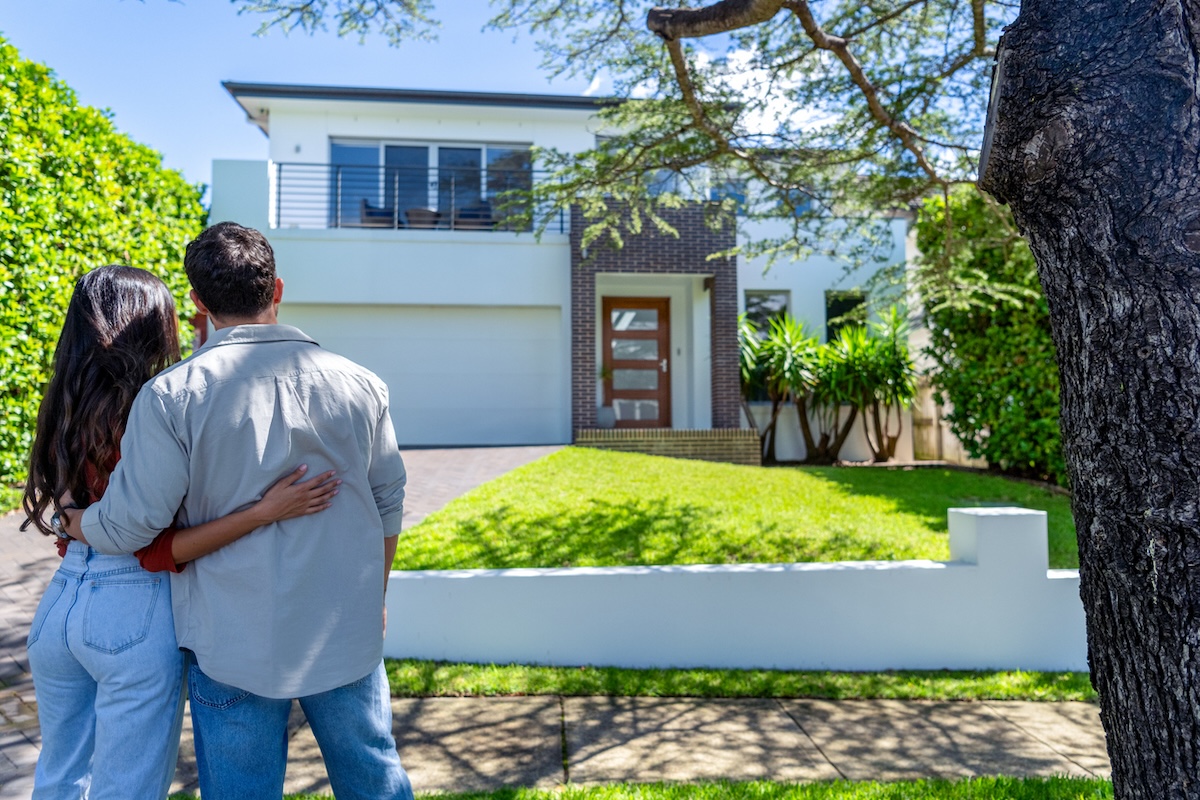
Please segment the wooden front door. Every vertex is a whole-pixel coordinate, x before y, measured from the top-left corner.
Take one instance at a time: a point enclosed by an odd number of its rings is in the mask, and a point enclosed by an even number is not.
[[[613,408],[616,428],[670,428],[671,423],[669,298],[645,298],[603,297],[602,305],[604,405]]]

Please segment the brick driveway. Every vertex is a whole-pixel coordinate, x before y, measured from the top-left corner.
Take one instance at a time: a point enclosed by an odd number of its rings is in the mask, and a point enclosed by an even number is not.
[[[33,530],[19,532],[22,515],[15,513],[0,517],[0,619],[4,620],[0,635],[0,800],[27,798],[31,793],[33,771],[40,744],[33,687],[25,651],[25,637],[40,597],[58,562],[51,542]],[[414,525],[458,496],[483,483],[559,449],[554,446],[403,450],[410,479],[404,514],[405,527]]]

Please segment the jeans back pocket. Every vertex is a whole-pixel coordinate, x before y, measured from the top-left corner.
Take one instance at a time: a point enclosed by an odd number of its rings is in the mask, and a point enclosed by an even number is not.
[[[189,698],[192,703],[217,710],[225,710],[235,705],[249,696],[251,692],[215,680],[204,674],[197,664],[193,663],[188,668],[188,676]]]
[[[113,654],[124,651],[145,639],[153,619],[162,579],[158,577],[143,577],[135,579],[103,579],[91,581],[85,613],[82,634],[83,644],[97,651]]]

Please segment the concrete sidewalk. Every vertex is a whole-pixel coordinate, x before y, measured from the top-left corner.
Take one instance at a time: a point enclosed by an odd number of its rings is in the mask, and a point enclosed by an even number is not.
[[[1109,777],[1109,767],[1096,707],[1086,703],[767,700],[720,700],[538,696],[532,697],[393,699],[394,728],[400,754],[417,792],[485,791],[508,786],[551,788],[562,785],[625,782],[736,780],[818,781],[827,780],[908,780],[927,777],[954,778],[984,775]],[[316,743],[298,711],[294,714],[286,792],[330,792]],[[195,790],[195,770],[190,751],[182,755],[175,789]]]
[[[399,754],[419,792],[484,790],[513,785],[551,787],[568,782],[582,784],[630,781],[747,780],[901,779],[979,775],[1108,775],[1108,763],[1096,707],[1079,703],[945,703],[878,701],[833,702],[809,700],[718,700],[552,697],[393,699]],[[0,798],[29,798],[40,739],[24,642],[36,605],[58,562],[52,543],[35,532],[18,532],[19,514],[0,517],[0,735]],[[404,452],[411,479],[404,521],[410,526],[469,489],[558,448],[427,449]],[[329,787],[317,747],[298,707],[293,707],[287,792],[329,792]],[[195,768],[190,727],[185,727],[175,789],[195,790]]]

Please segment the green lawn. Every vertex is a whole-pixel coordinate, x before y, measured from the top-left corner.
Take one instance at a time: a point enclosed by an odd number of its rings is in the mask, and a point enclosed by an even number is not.
[[[990,475],[943,469],[894,470],[867,468],[757,468],[576,448],[567,448],[485,484],[446,506],[401,537],[395,561],[396,569],[441,569],[797,562],[850,560],[949,559],[946,510],[953,506],[1016,505],[1048,511],[1050,565],[1059,569],[1079,566],[1069,499],[1046,488]]]
[[[489,793],[418,795],[427,798],[441,800],[1110,800],[1113,796],[1111,781],[1106,780],[1057,777],[1053,778],[1026,778],[985,777],[954,781],[936,780],[885,783],[840,781],[825,783],[793,784],[775,782],[678,784],[624,784],[582,787],[570,785],[554,790],[508,788]],[[332,800],[332,795],[287,795],[288,800]],[[180,793],[171,796],[171,800],[191,800],[195,795]]]
[[[625,669],[609,667],[545,667],[514,665],[484,665],[389,659],[386,663],[392,696],[405,697],[526,695],[693,697],[797,697],[839,699],[1096,701],[1087,673],[907,671],[862,673],[716,669]]]

